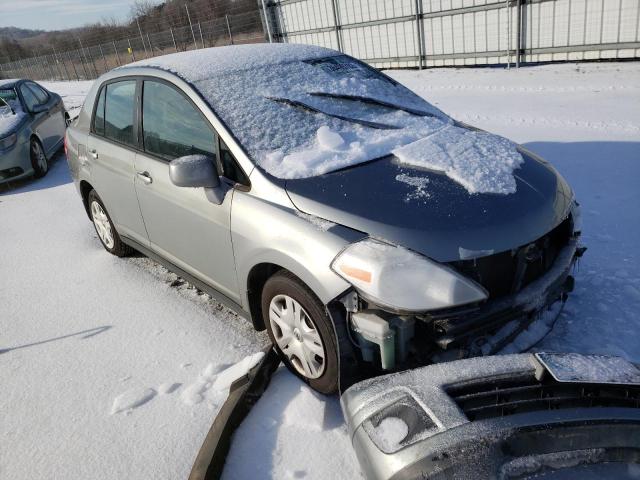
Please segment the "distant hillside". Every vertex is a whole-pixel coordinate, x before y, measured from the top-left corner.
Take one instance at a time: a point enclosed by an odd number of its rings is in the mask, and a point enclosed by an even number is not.
[[[14,27],[0,27],[0,38],[2,37],[7,38],[13,40],[20,40],[37,36],[45,32],[42,30],[35,30],[25,29]]]

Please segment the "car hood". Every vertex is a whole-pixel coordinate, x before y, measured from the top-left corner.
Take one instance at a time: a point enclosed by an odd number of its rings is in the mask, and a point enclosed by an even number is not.
[[[24,112],[18,111],[14,114],[8,107],[0,108],[0,138],[7,136],[17,131],[24,121],[26,120],[27,116]]]
[[[551,165],[523,149],[519,148],[525,162],[514,172],[517,186],[515,194],[471,194],[462,186],[442,173],[401,165],[394,156],[390,156],[354,167],[307,179],[287,180],[285,187],[294,205],[301,211],[363,232],[369,235],[411,249],[440,262],[447,262],[483,256],[504,251],[530,243],[551,230],[567,217],[573,197],[571,189]]]

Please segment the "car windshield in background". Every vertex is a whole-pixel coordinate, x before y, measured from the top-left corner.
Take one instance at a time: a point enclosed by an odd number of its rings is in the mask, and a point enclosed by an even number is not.
[[[453,123],[446,115],[406,88],[372,68],[354,59],[341,55],[309,60],[300,60],[252,67],[247,69],[224,72],[211,77],[194,81],[195,85],[234,133],[253,161],[275,176],[282,178],[301,178],[314,176],[388,155],[396,148],[416,141]]]

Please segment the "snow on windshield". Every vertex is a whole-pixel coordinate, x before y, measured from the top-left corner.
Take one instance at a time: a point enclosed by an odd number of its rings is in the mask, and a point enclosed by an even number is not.
[[[158,66],[178,73],[196,87],[230,129],[252,160],[273,176],[285,179],[308,178],[392,154],[403,164],[442,172],[472,193],[513,193],[516,187],[513,172],[523,161],[514,144],[500,137],[457,127],[449,117],[409,90],[365,64],[333,51],[305,46],[255,46],[214,49],[197,57],[177,54],[137,63]]]

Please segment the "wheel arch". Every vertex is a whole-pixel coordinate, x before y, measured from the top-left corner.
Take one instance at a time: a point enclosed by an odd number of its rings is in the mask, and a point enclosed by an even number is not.
[[[275,274],[282,271],[286,272],[292,275],[312,292],[315,297],[325,306],[329,304],[332,300],[346,289],[340,288],[334,291],[328,291],[313,274],[302,266],[291,262],[273,262],[265,261],[255,264],[249,271],[246,280],[246,300],[252,323],[254,327],[257,331],[263,331],[266,327],[263,320],[261,302],[263,288],[269,278]]]
[[[88,202],[88,196],[91,191],[94,190],[91,184],[85,180],[81,180],[79,184],[80,193],[85,211],[90,220],[91,218]]]

